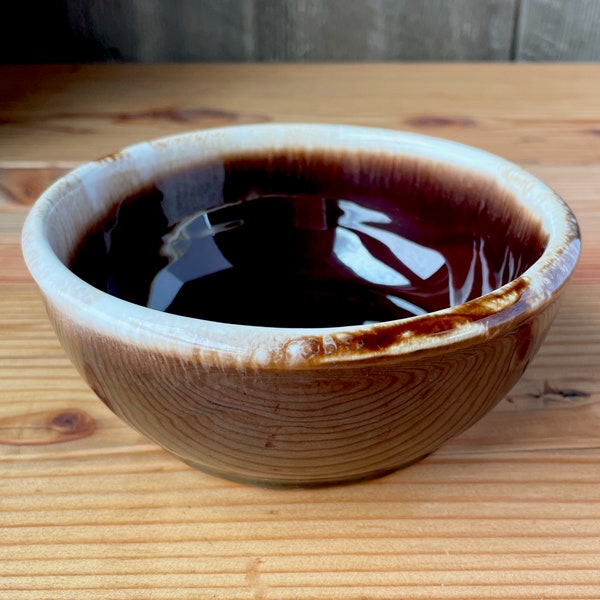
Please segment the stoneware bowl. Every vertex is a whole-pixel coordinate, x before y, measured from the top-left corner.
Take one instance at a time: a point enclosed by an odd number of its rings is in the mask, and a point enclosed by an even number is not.
[[[189,465],[227,478],[271,486],[295,486],[331,484],[378,476],[418,461],[479,420],[498,403],[518,379],[541,344],[557,309],[557,301],[579,257],[580,239],[576,220],[567,206],[551,189],[517,166],[482,151],[438,139],[392,131],[333,125],[274,124],[213,129],[142,143],[76,169],[49,188],[32,208],[23,230],[22,247],[29,270],[41,290],[52,325],[71,360],[91,388],[116,415]],[[398,214],[416,224],[422,244],[452,244],[453,232],[465,232],[483,222],[481,239],[454,265],[456,284],[452,305],[392,320],[327,327],[291,327],[232,324],[171,314],[119,299],[84,282],[68,266],[83,236],[125,198],[144,189],[160,187],[160,182],[201,162],[260,155],[289,157],[291,176],[298,177],[294,164],[303,156],[301,176],[310,178],[311,157],[329,157],[362,171],[385,162],[387,175],[363,173],[355,181],[378,187],[408,184],[410,200],[405,207],[400,193]],[[181,213],[194,210],[196,190],[185,189],[177,202]],[[481,259],[484,243],[505,261],[493,269]],[[476,297],[462,292],[477,278],[498,283],[481,287]],[[221,194],[209,194],[209,208],[224,202]],[[362,235],[378,223],[376,218],[363,225]],[[382,235],[376,243],[385,245],[390,237]]]

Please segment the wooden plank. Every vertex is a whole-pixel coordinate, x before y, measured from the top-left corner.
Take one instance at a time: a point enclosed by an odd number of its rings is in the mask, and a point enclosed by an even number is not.
[[[97,67],[2,70],[0,95],[7,100],[0,115],[0,247],[7,250],[0,263],[0,423],[0,596],[14,600],[137,599],[142,600],[249,599],[407,598],[478,600],[540,598],[570,600],[600,598],[600,437],[599,312],[600,278],[600,151],[595,130],[599,121],[597,66],[497,66],[375,65],[344,69],[311,65],[264,65],[259,68]],[[283,120],[300,116],[338,119],[443,134],[508,154],[556,189],[572,206],[580,220],[584,241],[582,258],[548,338],[520,382],[498,406],[478,424],[423,461],[388,477],[355,485],[315,490],[267,490],[220,480],[187,467],[119,421],[89,390],[64,354],[46,318],[40,296],[20,261],[19,232],[24,215],[39,192],[71,167],[109,145],[120,147],[133,139],[236,119],[192,110],[204,107]],[[317,91],[310,101],[299,94],[311,86]],[[5,73],[15,76],[14,85],[6,85]]]
[[[177,0],[170,2],[159,0],[124,0],[120,2],[61,0],[45,16],[52,24],[52,29],[37,28],[33,41],[28,35],[31,27],[29,16],[25,10],[15,8],[11,26],[22,29],[18,39],[27,39],[27,43],[6,49],[14,62],[39,62],[141,61],[146,62],[184,61],[317,61],[452,60],[508,60],[510,56],[516,0],[399,0]],[[50,31],[61,31],[57,40]]]
[[[516,59],[526,61],[597,61],[600,57],[600,2],[592,0],[521,0],[521,11],[516,43]]]
[[[353,60],[357,61],[406,60],[508,60],[510,56],[515,6],[515,0],[421,0],[418,4],[410,0],[314,0],[273,2],[269,0],[256,0],[256,59],[270,61],[294,61]]]
[[[37,7],[38,19],[31,20],[26,6],[10,5],[2,24],[6,26],[0,42],[2,62],[182,61],[288,61],[487,60],[597,60],[600,56],[600,6],[595,0],[422,0],[417,4],[412,0],[180,0],[167,3],[156,0],[125,0],[115,3],[92,0],[82,3],[77,0],[61,0]]]
[[[156,65],[91,65],[72,67],[0,67],[0,97],[6,100],[0,107],[0,160],[76,161],[89,160],[114,152],[125,145],[170,134],[216,126],[273,121],[337,122],[411,130],[478,146],[520,163],[588,164],[600,161],[600,66],[574,65],[457,64],[295,65],[245,65],[172,65],[167,71]]]
[[[61,0],[67,15],[70,33],[74,42],[72,61],[113,60],[155,62],[197,60],[222,61],[244,61],[252,58],[254,41],[252,23],[253,1],[237,0],[178,0],[166,3],[159,0],[128,0],[111,4],[98,0],[82,3],[77,0]]]
[[[19,445],[0,444],[0,472],[5,485],[0,488],[0,521],[4,525],[0,548],[1,589],[9,598],[146,598],[151,585],[153,599],[191,599],[203,596],[252,599],[358,597],[389,598],[401,593],[411,598],[507,598],[516,600],[541,591],[549,598],[594,598],[600,585],[600,513],[597,465],[599,379],[564,377],[563,386],[578,387],[590,396],[561,397],[556,388],[541,390],[542,381],[561,373],[557,365],[542,367],[535,361],[522,385],[480,424],[420,464],[369,484],[322,490],[272,491],[235,484],[190,470],[121,423],[92,395],[63,356],[57,364],[60,351],[31,285],[13,285],[0,292],[0,327],[19,318],[40,324],[37,339],[49,338],[50,346],[30,346],[27,355],[19,350],[10,366],[0,360],[0,411],[11,418],[0,422],[0,431],[7,435],[7,426],[20,425]],[[566,336],[579,340],[576,355],[596,352],[580,331],[600,333],[599,324],[589,318],[599,287],[588,287],[582,304],[583,285],[569,295],[541,357],[551,348],[565,347]],[[91,435],[38,446],[27,433],[34,409],[52,417],[75,411],[83,412],[96,425]],[[0,356],[15,355],[14,337],[2,335]],[[18,397],[7,373],[18,374]],[[566,183],[574,175],[565,169],[561,178]],[[579,327],[570,326],[572,316],[578,317]]]

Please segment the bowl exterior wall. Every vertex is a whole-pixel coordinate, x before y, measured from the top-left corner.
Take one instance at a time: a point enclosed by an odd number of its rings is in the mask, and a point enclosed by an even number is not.
[[[417,357],[398,357],[398,361],[287,370],[269,369],[220,369],[209,367],[188,353],[172,353],[127,345],[116,335],[112,338],[73,322],[68,312],[46,302],[49,317],[66,352],[94,392],[121,419],[182,460],[202,470],[230,478],[264,485],[285,486],[330,484],[382,475],[421,459],[464,430],[490,411],[517,381],[542,342],[556,312],[556,301],[512,330],[468,346]]]

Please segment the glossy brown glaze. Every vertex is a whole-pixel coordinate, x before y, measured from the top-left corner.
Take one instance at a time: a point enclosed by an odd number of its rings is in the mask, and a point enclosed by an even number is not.
[[[407,356],[388,363],[373,361],[364,365],[296,370],[266,370],[247,368],[208,369],[193,359],[175,353],[139,348],[134,351],[124,343],[97,334],[93,330],[72,326],[50,308],[50,315],[59,337],[73,362],[97,394],[122,419],[169,450],[184,461],[200,469],[229,478],[273,486],[322,485],[377,476],[409,464],[434,451],[446,441],[469,427],[496,405],[518,379],[537,350],[557,309],[554,303],[544,311],[513,330],[487,340],[433,356]]]
[[[71,261],[71,269],[90,284],[128,301],[177,314],[221,322],[274,327],[332,327],[391,321],[459,305],[496,289],[515,279],[541,256],[546,240],[537,223],[525,214],[517,214],[514,200],[501,188],[471,174],[385,154],[301,152],[290,151],[273,154],[228,157],[225,161],[204,162],[122,199],[103,222],[94,224],[78,245]],[[365,346],[384,343],[382,333],[377,342],[364,338]]]

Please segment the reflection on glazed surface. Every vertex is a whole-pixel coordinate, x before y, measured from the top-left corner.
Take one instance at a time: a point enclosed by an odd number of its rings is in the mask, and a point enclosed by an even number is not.
[[[452,190],[412,186],[402,172],[383,189],[366,186],[378,164],[370,164],[368,176],[347,171],[328,182],[323,190],[300,168],[301,175],[290,173],[288,163],[285,180],[278,173],[257,185],[253,176],[262,165],[251,165],[240,173],[240,163],[233,161],[229,164],[204,164],[190,176],[198,185],[196,190],[186,183],[184,201],[175,181],[157,182],[156,187],[123,201],[114,216],[87,237],[74,262],[72,269],[84,279],[116,296],[159,310],[218,322],[281,327],[331,327],[385,322],[456,306],[494,290],[517,277],[542,254],[543,240],[532,224],[520,229],[512,224],[510,212],[495,214],[480,189],[471,196],[455,197]],[[321,165],[320,177],[339,166]]]

